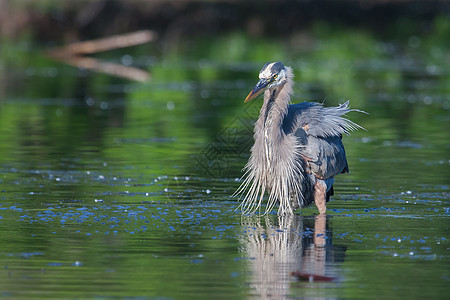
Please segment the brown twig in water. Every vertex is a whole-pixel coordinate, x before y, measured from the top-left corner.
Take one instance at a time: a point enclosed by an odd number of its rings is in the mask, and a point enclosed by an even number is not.
[[[93,70],[107,74],[115,76],[129,79],[142,82],[146,81],[151,78],[149,72],[142,70],[138,68],[126,66],[114,63],[99,61],[101,60],[89,57],[76,56],[72,57],[68,57],[62,61],[68,64],[76,67],[81,68]]]
[[[147,81],[150,77],[149,72],[136,68],[108,62],[103,62],[95,58],[82,56],[82,55],[95,53],[110,50],[138,45],[157,40],[157,35],[155,32],[148,30],[141,31],[88,41],[78,42],[59,48],[49,51],[48,54],[55,59],[76,67],[88,69],[103,73],[104,73],[137,81]]]
[[[145,43],[154,41],[157,39],[157,35],[155,32],[148,30],[145,30],[132,33],[123,34],[110,37],[104,38],[88,41],[78,42],[68,45],[55,51],[58,53],[74,56],[72,55],[90,54],[110,50],[138,45]]]

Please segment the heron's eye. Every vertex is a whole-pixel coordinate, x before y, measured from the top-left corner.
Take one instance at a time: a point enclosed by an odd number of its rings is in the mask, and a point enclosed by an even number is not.
[[[276,80],[278,76],[276,73],[274,76],[273,74],[273,80]]]

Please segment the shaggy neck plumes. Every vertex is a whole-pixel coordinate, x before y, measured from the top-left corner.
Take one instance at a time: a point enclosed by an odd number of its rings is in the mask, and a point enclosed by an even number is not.
[[[249,212],[254,211],[261,207],[263,200],[264,193],[267,191],[269,195],[265,212],[270,212],[276,203],[280,201],[279,214],[292,213],[293,209],[291,199],[297,200],[302,197],[301,192],[301,188],[297,179],[302,177],[303,168],[296,159],[298,155],[296,149],[296,141],[290,137],[286,136],[282,128],[283,121],[288,112],[288,108],[291,101],[293,78],[292,70],[286,66],[286,79],[285,83],[269,89],[265,91],[264,98],[264,102],[258,119],[255,125],[254,136],[255,143],[251,151],[251,156],[246,168],[245,179],[237,193],[246,192],[241,205],[244,212]],[[294,149],[287,151],[280,151],[280,149]]]

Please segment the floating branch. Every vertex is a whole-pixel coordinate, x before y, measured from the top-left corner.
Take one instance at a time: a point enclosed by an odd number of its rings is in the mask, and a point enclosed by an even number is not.
[[[95,58],[82,56],[84,55],[133,46],[155,41],[157,39],[157,35],[154,31],[146,30],[136,32],[112,36],[113,37],[104,38],[88,41],[78,42],[59,48],[49,51],[48,54],[53,58],[73,66],[92,70],[103,73],[138,81],[147,81],[150,77],[149,72],[133,67],[125,66],[120,64],[105,62]]]
[[[145,30],[132,33],[117,35],[111,37],[103,38],[98,39],[89,41],[77,42],[63,47],[52,52],[52,53],[72,56],[77,55],[90,54],[105,51],[128,47],[143,44],[149,42],[155,41],[157,39],[157,35],[155,32],[148,30]]]
[[[62,61],[68,64],[76,67],[88,69],[111,75],[115,76],[129,79],[142,82],[147,81],[150,77],[149,72],[142,70],[138,68],[126,66],[119,64],[107,62],[102,61],[91,57],[74,56],[72,57],[67,57]]]

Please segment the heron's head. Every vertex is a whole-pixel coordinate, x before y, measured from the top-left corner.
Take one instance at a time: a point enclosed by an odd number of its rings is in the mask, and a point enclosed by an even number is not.
[[[251,92],[249,93],[244,102],[247,102],[255,98],[260,94],[267,89],[275,88],[282,85],[286,83],[287,79],[287,68],[280,62],[269,62],[263,66],[259,74],[259,81]]]

